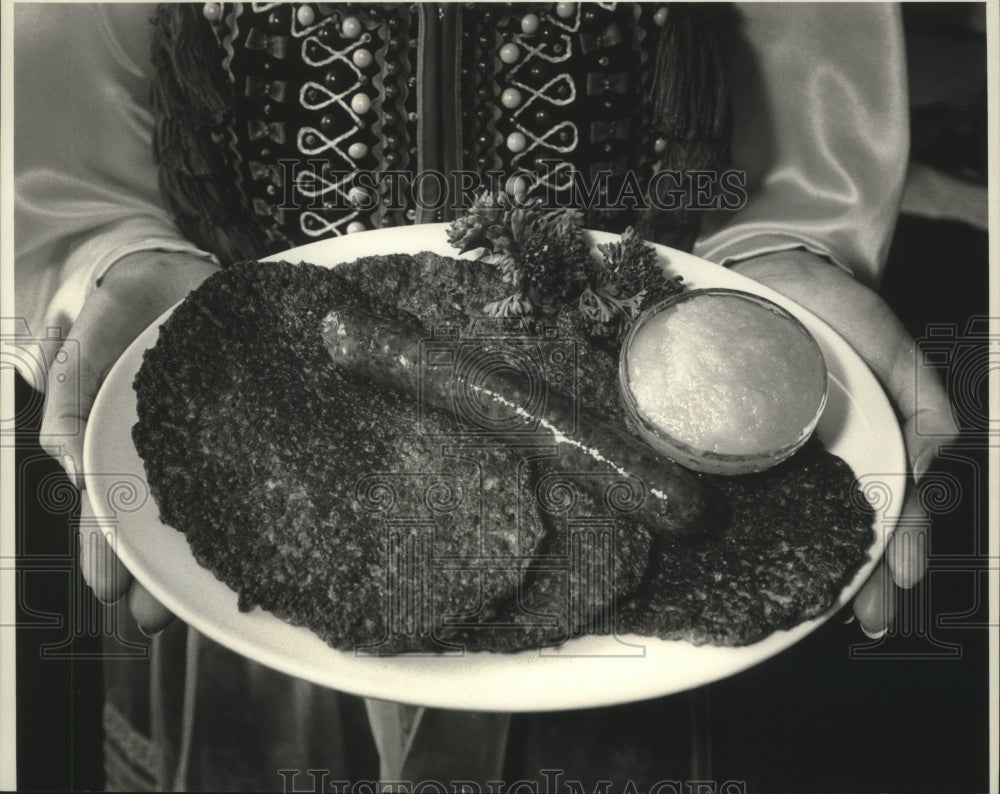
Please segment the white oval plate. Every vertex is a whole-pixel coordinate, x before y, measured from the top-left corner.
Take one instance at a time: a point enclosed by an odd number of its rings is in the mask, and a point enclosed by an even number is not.
[[[132,382],[145,350],[155,343],[163,316],[132,344],[108,376],[93,407],[88,426],[84,454],[87,487],[96,515],[125,565],[150,592],[181,619],[228,648],[285,673],[350,693],[437,707],[511,711],[548,710],[607,705],[678,692],[735,674],[784,650],[805,637],[850,600],[880,558],[901,506],[905,453],[896,418],[880,386],[865,364],[838,334],[807,311],[769,289],[724,268],[688,254],[660,247],[663,264],[693,287],[728,287],[756,293],[787,307],[810,329],[821,345],[830,373],[830,396],[817,432],[829,450],[846,460],[871,495],[879,496],[869,559],[827,614],[774,634],[753,645],[738,648],[705,646],[633,636],[590,636],[571,641],[559,648],[504,654],[481,652],[452,656],[369,657],[333,650],[306,628],[295,627],[262,610],[239,612],[236,594],[196,562],[182,533],[159,522],[157,507],[145,484],[144,468],[130,437],[137,415]],[[452,256],[443,224],[368,232],[311,244],[272,258],[332,267],[361,256],[426,250]],[[611,235],[592,234],[595,243],[615,238]]]

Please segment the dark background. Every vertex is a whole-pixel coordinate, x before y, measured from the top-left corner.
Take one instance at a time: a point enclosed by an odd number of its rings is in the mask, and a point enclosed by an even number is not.
[[[898,225],[882,291],[917,339],[926,339],[931,325],[949,324],[954,333],[944,344],[954,363],[942,372],[961,410],[962,437],[938,468],[958,478],[965,496],[960,505],[935,518],[930,575],[902,606],[924,599],[930,604],[929,621],[873,644],[856,627],[834,620],[793,648],[766,663],[698,692],[711,721],[713,778],[750,780],[759,791],[802,793],[807,791],[980,792],[988,790],[988,660],[986,620],[986,385],[966,375],[970,365],[987,370],[986,341],[969,322],[987,316],[988,255],[986,230],[968,218],[936,218],[904,213]],[[36,446],[43,399],[17,380],[18,561],[19,585],[17,668],[19,789],[39,791],[89,790],[102,788],[101,674],[97,633],[74,631],[74,623],[98,608],[75,571],[74,504],[58,486],[61,469]],[[986,61],[984,4],[904,4],[912,106],[912,161],[931,168],[962,196],[986,185]]]

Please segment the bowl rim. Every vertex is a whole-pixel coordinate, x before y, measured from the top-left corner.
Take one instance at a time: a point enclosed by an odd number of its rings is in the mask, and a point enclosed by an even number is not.
[[[628,330],[619,349],[618,372],[619,393],[627,413],[646,442],[683,465],[708,473],[739,474],[763,471],[787,459],[804,445],[813,434],[825,409],[829,393],[829,370],[821,348],[815,337],[795,315],[772,300],[753,293],[731,288],[714,287],[708,288],[688,289],[665,298],[644,309]],[[822,363],[822,392],[814,415],[793,440],[767,452],[759,453],[727,453],[701,449],[666,432],[646,417],[642,412],[631,388],[628,367],[628,353],[637,334],[654,317],[687,301],[705,297],[737,298],[760,306],[788,321],[806,338]]]

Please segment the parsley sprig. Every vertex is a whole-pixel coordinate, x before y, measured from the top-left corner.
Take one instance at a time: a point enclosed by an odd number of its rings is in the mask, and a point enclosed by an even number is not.
[[[680,277],[668,278],[657,262],[656,252],[629,227],[618,241],[597,246],[599,257],[593,255],[582,230],[583,214],[571,209],[543,210],[537,205],[515,204],[505,193],[479,195],[467,213],[453,222],[448,231],[448,241],[462,253],[482,248],[481,258],[496,266],[504,283],[511,285],[512,295],[482,307],[488,316],[520,318],[531,322],[564,306],[575,306],[587,330],[593,335],[619,341],[642,310],[661,298],[683,289]]]

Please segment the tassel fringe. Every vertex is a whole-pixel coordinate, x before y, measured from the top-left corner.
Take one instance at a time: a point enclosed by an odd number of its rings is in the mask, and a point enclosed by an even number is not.
[[[719,4],[674,3],[668,5],[666,22],[660,29],[653,66],[653,79],[649,99],[649,141],[661,141],[662,151],[657,154],[657,170],[683,171],[688,170],[721,170],[729,165],[732,124],[731,110],[722,56],[723,49],[721,24],[725,9]],[[699,212],[679,210],[667,212],[651,208],[637,225],[644,236],[675,247],[690,248],[698,234]]]

